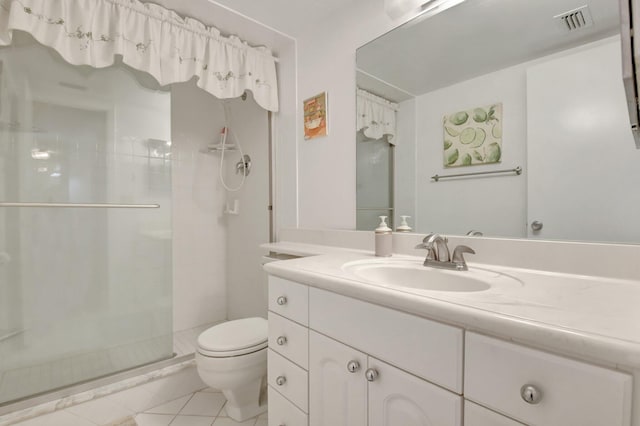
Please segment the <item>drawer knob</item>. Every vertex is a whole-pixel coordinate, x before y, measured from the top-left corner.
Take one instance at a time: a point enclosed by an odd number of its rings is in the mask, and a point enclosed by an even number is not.
[[[365,373],[365,378],[366,376],[367,381],[372,382],[376,380],[379,374],[377,370],[373,369],[367,369]]]
[[[282,376],[278,376],[275,381],[278,386],[283,386],[286,382],[286,377]]]
[[[350,361],[349,361],[347,365],[347,369],[350,373],[354,373],[358,371],[360,368],[360,364],[358,361],[354,360]]]
[[[536,404],[540,402],[542,398],[542,393],[539,389],[532,385],[526,384],[521,389],[521,396],[523,400],[529,404]]]
[[[282,346],[287,343],[287,338],[284,336],[280,336],[276,339],[276,343],[281,346]]]
[[[285,296],[281,296],[276,299],[278,305],[285,305],[287,302],[287,298]]]

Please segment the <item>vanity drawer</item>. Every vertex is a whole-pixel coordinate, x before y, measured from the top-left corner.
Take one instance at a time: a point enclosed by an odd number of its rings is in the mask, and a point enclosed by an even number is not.
[[[270,349],[268,351],[268,384],[303,411],[308,413],[308,375],[307,371],[294,364],[274,351]]]
[[[523,422],[536,425],[555,426],[577,425],[584,426],[626,426],[630,425],[632,379],[630,375],[539,351],[473,333],[467,333],[465,351],[465,397]],[[538,402],[525,402],[526,386],[532,386],[540,395]]]
[[[300,284],[274,276],[269,276],[269,310],[306,326],[308,325],[308,286]]]
[[[270,348],[297,364],[303,368],[308,370],[308,339],[309,333],[307,328],[269,311],[268,316],[269,339],[268,344]]]
[[[273,388],[269,385],[268,394],[269,407],[268,414],[268,421],[269,425],[304,426],[308,426],[308,416],[289,401]]]
[[[311,328],[413,374],[460,394],[462,393],[463,330],[419,317],[315,288],[309,288],[309,315]]]
[[[469,401],[465,401],[464,408],[464,426],[525,426],[521,423],[513,420],[507,417],[503,416]]]

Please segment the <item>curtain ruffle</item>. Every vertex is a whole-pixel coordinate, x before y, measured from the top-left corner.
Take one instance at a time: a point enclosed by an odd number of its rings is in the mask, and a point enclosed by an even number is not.
[[[357,131],[362,130],[364,135],[368,138],[376,140],[386,136],[388,142],[395,145],[394,139],[396,134],[396,112],[398,108],[397,104],[375,95],[361,89],[357,89]]]
[[[121,55],[124,63],[138,70],[149,73],[162,85],[187,81],[196,75],[198,87],[221,99],[239,97],[246,90],[250,90],[258,104],[269,111],[278,111],[278,96],[275,59],[266,47],[252,47],[235,36],[223,37],[216,28],[208,27],[194,19],[181,17],[174,12],[154,4],[130,0],[0,0],[0,46],[11,44],[13,30],[25,31],[33,36],[39,43],[54,49],[68,62],[74,65],[87,65],[98,68],[107,67],[114,63],[116,55]]]

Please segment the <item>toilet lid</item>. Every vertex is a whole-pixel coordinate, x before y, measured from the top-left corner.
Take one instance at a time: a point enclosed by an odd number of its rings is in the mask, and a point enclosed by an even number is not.
[[[220,353],[234,353],[235,356],[239,352],[246,353],[265,347],[268,339],[268,333],[267,320],[257,317],[230,321],[212,327],[201,333],[198,339],[198,345],[201,352]]]

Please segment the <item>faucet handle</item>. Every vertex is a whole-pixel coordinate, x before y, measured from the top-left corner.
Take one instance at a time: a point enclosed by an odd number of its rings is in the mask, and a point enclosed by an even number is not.
[[[464,257],[464,253],[475,254],[475,251],[469,247],[465,245],[459,245],[454,249],[452,257],[452,262],[456,265],[456,269],[461,270],[468,270]]]
[[[432,244],[427,244],[423,242],[419,244],[414,247],[416,249],[425,249],[428,251],[426,259],[431,260],[435,260],[436,258],[435,250]]]

